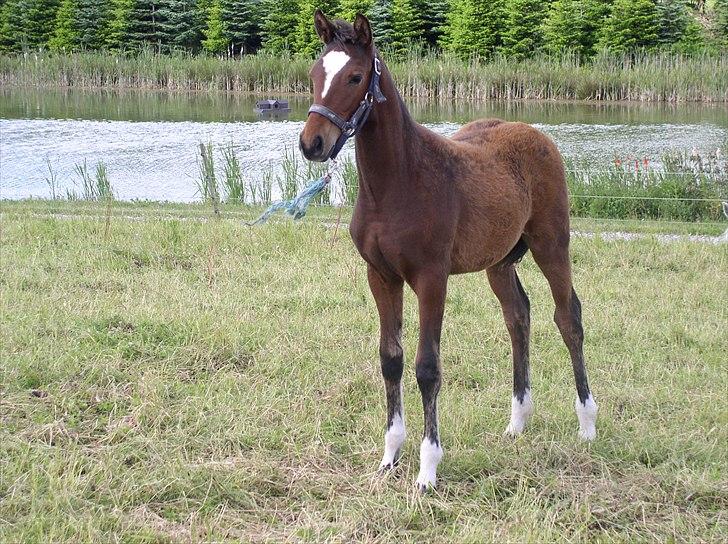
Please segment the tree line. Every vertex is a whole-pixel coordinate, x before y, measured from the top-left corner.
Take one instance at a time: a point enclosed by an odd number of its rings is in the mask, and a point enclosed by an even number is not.
[[[446,50],[464,58],[500,54],[520,60],[541,52],[558,53],[568,49],[587,59],[603,48],[622,53],[638,50],[667,49],[683,53],[728,47],[728,0],[313,0],[0,0],[0,50],[7,52],[46,47],[55,51],[94,50],[133,50],[146,47],[162,52],[181,50],[231,56],[254,52],[260,49],[276,52],[287,50],[311,56],[321,48],[312,23],[313,11],[319,8],[329,15],[351,20],[358,11],[370,17],[377,44],[395,53],[418,48]]]

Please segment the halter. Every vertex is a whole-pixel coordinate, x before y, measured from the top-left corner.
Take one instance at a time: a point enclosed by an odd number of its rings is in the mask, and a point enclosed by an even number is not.
[[[379,83],[381,74],[381,64],[379,59],[375,56],[373,60],[373,68],[370,83],[368,89],[358,107],[348,120],[343,119],[329,108],[319,104],[313,104],[308,111],[308,116],[312,113],[316,113],[326,118],[340,129],[341,133],[333,147],[329,156],[330,159],[335,159],[343,146],[349,138],[359,133],[366,121],[374,104],[375,99],[378,104],[387,100],[381,91]]]

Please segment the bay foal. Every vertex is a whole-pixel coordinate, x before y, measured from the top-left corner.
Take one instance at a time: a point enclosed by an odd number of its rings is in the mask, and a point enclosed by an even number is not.
[[[554,319],[570,353],[577,388],[576,410],[581,438],[594,440],[597,409],[588,385],[582,348],[581,305],[572,287],[569,251],[569,205],[562,158],[551,139],[526,124],[481,119],[463,126],[451,139],[437,135],[412,120],[385,65],[378,60],[368,19],[358,14],[353,25],[340,21],[331,22],[318,10],[314,18],[316,30],[326,47],[311,69],[315,102],[300,137],[300,149],[309,160],[326,161],[339,150],[347,136],[356,134],[356,159],[359,181],[359,193],[350,227],[352,239],[368,267],[368,281],[378,309],[381,330],[379,351],[387,398],[385,449],[380,468],[387,469],[395,465],[405,438],[402,398],[403,349],[401,344],[403,287],[405,281],[416,293],[419,309],[419,342],[414,366],[424,408],[424,431],[420,451],[420,470],[416,482],[421,490],[436,484],[436,468],[443,455],[438,429],[437,398],[441,383],[440,342],[448,275],[485,270],[492,289],[499,300],[512,343],[513,365],[513,394],[507,435],[520,435],[533,410],[529,379],[529,300],[517,276],[515,265],[529,249],[550,285],[555,303]]]

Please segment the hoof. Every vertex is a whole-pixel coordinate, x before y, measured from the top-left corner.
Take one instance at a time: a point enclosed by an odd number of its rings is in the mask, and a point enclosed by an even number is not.
[[[525,424],[514,424],[512,421],[506,428],[503,435],[511,438],[515,438],[522,434],[525,428]]]
[[[589,428],[583,428],[578,431],[578,438],[584,441],[590,442],[596,439],[597,434],[596,429],[593,425]]]
[[[381,474],[385,474],[390,472],[397,468],[400,462],[400,454],[398,450],[393,461],[382,461],[379,466],[378,471]]]
[[[419,494],[425,494],[436,490],[436,482],[434,478],[432,479],[424,475],[420,474],[417,479],[415,483],[416,489]]]

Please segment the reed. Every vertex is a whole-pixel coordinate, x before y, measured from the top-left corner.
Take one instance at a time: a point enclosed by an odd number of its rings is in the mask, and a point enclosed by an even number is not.
[[[71,200],[102,201],[114,201],[113,187],[109,178],[106,165],[103,161],[98,162],[94,168],[93,175],[89,168],[85,158],[83,163],[75,165],[74,170],[79,180],[73,182],[80,188],[80,194],[74,190],[66,190],[66,199]],[[52,183],[55,184],[55,175],[53,171],[49,160],[48,161],[49,177],[46,181],[50,184],[49,178],[52,178]],[[54,185],[51,185],[52,196],[55,200],[56,193],[54,189]]]
[[[221,149],[223,160],[224,179],[223,177],[223,188],[226,201],[231,202],[244,203],[246,195],[246,184],[243,175],[241,165],[234,147],[231,141],[227,146],[223,146]]]
[[[198,189],[202,197],[203,201],[210,203],[212,205],[214,213],[219,216],[220,212],[220,198],[217,178],[215,173],[214,158],[214,152],[212,143],[205,144],[201,142],[199,145],[200,153],[200,157],[198,161],[199,173],[199,178],[197,181]]]
[[[701,53],[689,56],[670,53],[642,53],[623,55],[601,52],[591,61],[585,62],[576,55],[567,53],[559,56],[539,56],[522,61],[497,56],[489,60],[474,58],[467,63],[448,53],[413,50],[400,56],[383,53],[403,95],[437,100],[534,99],[622,100],[684,102],[689,101],[728,102],[728,53]],[[286,53],[278,55],[263,52],[238,58],[220,58],[179,53],[162,55],[146,50],[136,54],[97,52],[64,53],[32,52],[0,56],[0,83],[4,85],[49,86],[123,89],[127,88],[268,93],[310,93],[310,81],[308,75],[311,59]]]
[[[49,188],[51,195],[52,200],[57,200],[58,196],[58,187],[57,172],[53,168],[50,158],[46,156],[46,164],[47,172],[44,177],[45,181]]]

